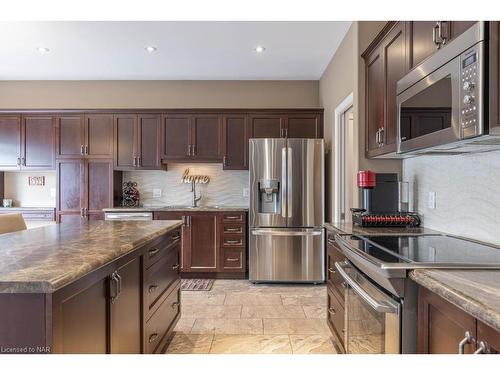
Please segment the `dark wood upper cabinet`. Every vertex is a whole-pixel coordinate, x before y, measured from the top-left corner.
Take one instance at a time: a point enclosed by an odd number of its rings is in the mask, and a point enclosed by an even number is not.
[[[113,158],[113,115],[101,114],[103,115],[96,114],[98,115],[86,115],[85,120],[86,156],[92,158]]]
[[[289,138],[323,138],[323,130],[322,117],[316,114],[307,115],[307,114],[302,115],[288,115],[286,119],[286,126],[285,135]]]
[[[23,124],[21,138],[21,144],[22,146],[21,155],[22,162],[21,169],[36,169],[40,170],[47,169],[55,169],[55,125],[54,118],[50,116],[25,116],[23,119]]]
[[[139,115],[137,123],[138,130],[137,131],[137,142],[139,162],[139,167],[142,169],[159,169],[162,167],[160,157],[161,125],[161,115],[150,114],[152,115]]]
[[[141,279],[141,265],[140,258],[136,257],[119,265],[115,273],[119,283],[119,291],[115,290],[114,285],[114,281],[110,279],[110,299],[109,303],[110,319],[110,353],[115,354],[132,354],[141,353],[142,340],[141,329],[141,322],[142,318],[141,309],[142,300]]]
[[[130,115],[125,114],[123,115],[116,115],[114,119],[114,165],[116,169],[134,169],[137,165],[137,156],[138,152],[136,138],[137,140],[137,116],[132,114]]]
[[[191,146],[190,129],[191,119],[190,115],[184,115],[166,114],[163,118],[161,137],[161,150],[162,158],[166,161],[185,160],[190,158],[192,153]]]
[[[192,117],[191,133],[192,155],[195,159],[202,161],[222,161],[222,124],[221,117],[217,115],[196,115]]]
[[[250,115],[249,119],[250,123],[250,130],[251,138],[277,138],[284,137],[285,122],[283,117],[279,115]]]
[[[450,27],[450,39],[453,39],[461,34],[478,22],[479,21],[452,21]]]
[[[384,121],[384,74],[383,55],[382,48],[378,48],[366,57],[365,65],[366,93],[366,110],[365,114],[366,128],[366,151],[369,156],[373,151],[377,151],[380,146],[379,137],[380,131],[383,127]]]
[[[69,115],[65,116],[56,117],[56,158],[75,158],[84,156],[85,148],[85,134],[84,117],[79,115],[73,116]]]
[[[19,169],[21,153],[21,120],[20,116],[0,116],[0,170],[14,170]]]
[[[223,170],[248,170],[248,141],[249,137],[248,122],[247,116],[243,115],[227,115],[223,117]]]

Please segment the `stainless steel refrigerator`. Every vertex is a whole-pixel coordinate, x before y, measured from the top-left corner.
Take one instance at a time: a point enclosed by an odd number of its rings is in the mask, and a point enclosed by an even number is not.
[[[253,282],[305,282],[314,283],[325,282],[324,228],[324,143],[322,139],[282,139],[249,139],[250,163],[249,262],[249,279]]]

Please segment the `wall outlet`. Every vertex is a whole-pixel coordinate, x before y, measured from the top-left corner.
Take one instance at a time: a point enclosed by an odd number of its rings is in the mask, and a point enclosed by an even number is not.
[[[56,188],[50,188],[50,197],[52,198],[56,198]]]
[[[162,190],[157,188],[155,189],[153,189],[153,198],[161,198],[162,194]]]
[[[249,195],[249,188],[243,188],[243,197],[248,197]]]
[[[436,207],[436,192],[432,192],[432,191],[428,193],[428,208],[431,209],[435,209]]]

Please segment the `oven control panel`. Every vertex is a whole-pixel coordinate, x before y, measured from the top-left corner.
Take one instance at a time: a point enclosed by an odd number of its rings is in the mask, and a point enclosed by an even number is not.
[[[480,130],[479,128],[480,118],[480,104],[478,100],[480,92],[481,72],[479,58],[479,52],[477,47],[474,47],[461,55],[460,64],[460,100],[460,115],[459,117],[461,133],[461,138],[466,138],[477,135]]]

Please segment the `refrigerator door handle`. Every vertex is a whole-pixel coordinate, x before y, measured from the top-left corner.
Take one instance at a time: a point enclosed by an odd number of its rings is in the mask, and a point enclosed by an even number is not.
[[[287,193],[286,193],[288,189],[287,174],[287,147],[283,147],[282,150],[282,174],[281,178],[282,184],[280,193],[281,197],[281,216],[284,218],[288,217],[287,216],[288,206]]]
[[[265,229],[255,229],[250,232],[254,235],[259,236],[270,236],[268,235],[275,236],[318,236],[323,234],[322,230],[299,231],[291,231],[287,230],[285,231],[281,230]]]
[[[292,188],[293,184],[292,163],[293,159],[292,158],[292,149],[291,147],[287,147],[288,152],[287,155],[287,216],[288,218],[292,218],[293,210],[291,206],[292,206]]]

